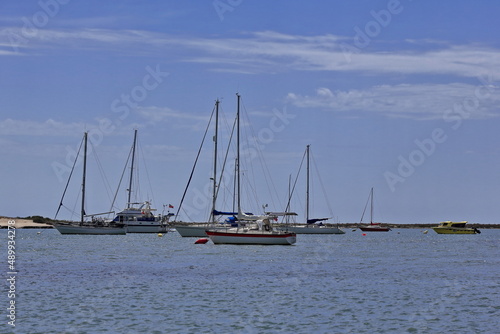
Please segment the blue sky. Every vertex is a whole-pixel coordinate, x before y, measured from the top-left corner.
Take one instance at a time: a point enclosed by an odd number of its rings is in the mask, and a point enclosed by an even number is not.
[[[316,216],[334,216],[340,222],[358,222],[371,187],[375,188],[376,220],[397,223],[434,223],[444,220],[465,220],[481,223],[498,223],[497,203],[500,199],[500,124],[499,119],[500,43],[494,32],[500,31],[497,16],[500,6],[497,1],[358,1],[330,2],[221,0],[217,1],[103,1],[45,0],[37,1],[3,1],[0,5],[0,92],[1,216],[40,215],[54,217],[74,153],[85,130],[93,134],[94,147],[111,189],[116,190],[132,141],[133,129],[138,129],[145,167],[141,169],[141,196],[154,200],[155,207],[179,202],[216,98],[221,99],[222,116],[221,137],[225,143],[235,114],[236,92],[241,93],[245,115],[243,126],[246,137],[257,137],[259,157],[248,157],[247,169],[255,165],[255,174],[246,173],[254,182],[255,204],[246,203],[253,212],[266,202],[274,210],[284,210],[289,176],[297,172],[306,144],[310,145],[330,205],[325,204],[320,185],[315,183],[313,211]],[[191,209],[181,219],[206,220],[205,193],[211,171],[211,143],[206,146],[186,201]],[[88,212],[106,211],[109,207],[109,191],[99,189],[103,182],[97,168],[90,165]],[[303,215],[304,189],[301,181],[295,211]],[[118,193],[118,206],[125,204],[125,190]],[[72,192],[79,192],[77,179]]]

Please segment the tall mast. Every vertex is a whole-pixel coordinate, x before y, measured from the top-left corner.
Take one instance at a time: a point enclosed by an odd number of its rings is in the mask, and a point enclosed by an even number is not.
[[[291,180],[292,176],[293,175],[289,174],[288,185],[288,202],[285,213],[290,211],[290,207],[291,191]],[[286,215],[285,222],[288,224],[290,221],[290,216],[288,215]]]
[[[81,213],[81,223],[85,222],[84,221],[85,211],[85,196],[86,178],[86,174],[87,154],[87,132],[85,132],[84,135],[84,156],[83,167],[82,188],[82,192]]]
[[[234,174],[233,181],[232,179],[233,189],[233,194],[237,194],[237,163],[235,163],[233,172]],[[237,195],[233,196],[232,206],[232,210],[233,212],[236,211],[236,199]]]
[[[306,148],[306,154],[307,162],[306,166],[307,166],[306,186],[306,223],[308,223],[309,219],[309,184],[310,180],[309,169],[310,165],[309,164],[309,151],[310,145],[307,145]]]
[[[238,193],[237,205],[238,215],[241,211],[240,188],[240,96],[238,92],[237,95],[237,146],[237,160],[236,164],[237,174],[237,195]]]
[[[371,189],[371,205],[370,218],[370,222],[372,225],[373,221],[373,186]]]
[[[137,130],[134,130],[134,139],[132,148],[132,152],[131,169],[129,183],[128,191],[128,195],[127,208],[130,208],[131,204],[132,183],[133,179],[133,173],[135,158],[136,140],[137,134]]]
[[[212,200],[211,221],[215,223],[215,217],[214,212],[216,209],[216,200],[217,188],[216,190],[217,184],[217,160],[218,138],[218,122],[219,104],[220,102],[217,98],[216,102],[215,119],[215,133],[213,138],[214,142],[214,162],[213,173],[214,171],[213,178],[213,195]]]

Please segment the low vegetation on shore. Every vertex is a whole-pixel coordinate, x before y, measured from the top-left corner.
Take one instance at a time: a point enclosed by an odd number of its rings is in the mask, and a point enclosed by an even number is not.
[[[50,218],[37,215],[33,216],[23,217],[14,217],[16,218],[1,216],[0,217],[3,220],[21,220],[25,222],[21,228],[27,228],[31,227],[34,228],[38,227],[37,224],[43,224],[52,225],[61,220],[54,220]],[[391,228],[401,228],[424,229],[430,229],[433,227],[438,226],[440,222],[430,224],[428,223],[396,224],[398,223],[382,223],[383,226],[387,226]],[[491,224],[469,223],[468,226],[469,227],[481,229],[500,229],[500,224]],[[337,226],[341,228],[350,229],[354,229],[359,227],[359,223],[336,223],[332,224],[324,224],[330,226]],[[30,221],[34,223],[33,226],[28,226]],[[0,228],[5,228],[4,224],[1,224]],[[180,225],[189,223],[178,222]]]

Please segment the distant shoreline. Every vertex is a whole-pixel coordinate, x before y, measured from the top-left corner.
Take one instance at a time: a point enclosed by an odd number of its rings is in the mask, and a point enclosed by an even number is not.
[[[48,223],[37,223],[30,219],[22,218],[18,218],[0,217],[0,229],[6,229],[8,225],[8,221],[15,220],[15,229],[39,229],[54,228],[52,224]],[[440,222],[432,224],[424,223],[403,224],[385,223],[381,223],[381,225],[396,229],[398,228],[407,229],[430,229],[439,225]],[[488,224],[470,223],[466,225],[469,227],[481,229],[500,229],[500,224]],[[363,224],[355,223],[340,223],[336,224],[323,224],[326,226],[338,227],[348,229],[354,229]],[[183,222],[176,222],[176,224],[181,225],[187,225],[191,223]],[[296,224],[300,226],[305,226],[305,224]],[[276,224],[279,226],[284,226],[284,224]]]
[[[14,229],[24,229],[35,228],[39,229],[40,228],[44,229],[49,228],[54,228],[53,225],[45,223],[37,223],[30,219],[20,218],[19,218],[0,217],[0,229],[7,229],[9,220],[10,221],[15,221],[15,224],[10,225],[16,228]]]
[[[422,229],[431,229],[432,227],[436,227],[441,223],[439,222],[430,224],[426,223],[399,224],[389,223],[381,223],[381,226],[386,226],[392,228]],[[357,228],[361,225],[366,225],[367,223],[360,224],[358,223],[336,223],[334,224],[324,224],[325,226],[332,227],[338,227],[342,228],[351,229]],[[468,223],[467,227],[487,229],[500,229],[500,224],[486,224],[472,223]],[[189,225],[193,223],[184,222],[176,222],[175,225]],[[276,226],[286,226],[285,224],[277,223]],[[297,226],[306,226],[306,224],[297,224]],[[195,224],[203,224],[199,222],[193,222]]]

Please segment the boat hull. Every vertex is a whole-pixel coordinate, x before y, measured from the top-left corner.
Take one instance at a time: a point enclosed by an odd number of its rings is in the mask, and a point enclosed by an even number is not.
[[[99,227],[80,225],[61,224],[57,224],[53,226],[62,234],[68,234],[91,235],[125,235],[127,231],[125,227],[115,227],[97,226]]]
[[[477,234],[482,233],[477,228],[467,227],[467,221],[456,222],[448,221],[444,221],[438,226],[433,228],[434,231],[439,234]]]
[[[253,232],[253,231],[244,232],[244,229],[237,232],[227,231],[207,230],[206,233],[214,244],[235,244],[258,245],[291,245],[296,243],[296,233],[267,232],[257,231]]]
[[[127,232],[128,233],[168,233],[167,226],[166,226],[162,224],[156,224],[147,222],[143,224],[142,223],[134,222],[134,224],[125,224]]]
[[[340,229],[335,227],[315,226],[290,226],[286,227],[287,232],[288,231],[293,232],[297,234],[345,234],[345,232],[344,231]]]
[[[174,227],[177,231],[182,237],[207,237],[206,230],[206,229],[210,227],[206,224],[194,224],[190,225],[174,225]]]
[[[182,237],[207,237],[206,230],[208,229],[215,230],[222,229],[226,230],[226,229],[231,226],[215,226],[213,225],[200,223],[200,224],[191,223],[190,225],[175,225],[173,226]]]
[[[359,227],[361,231],[368,232],[387,232],[391,230],[391,229],[387,227],[367,226],[362,226],[360,227]]]

